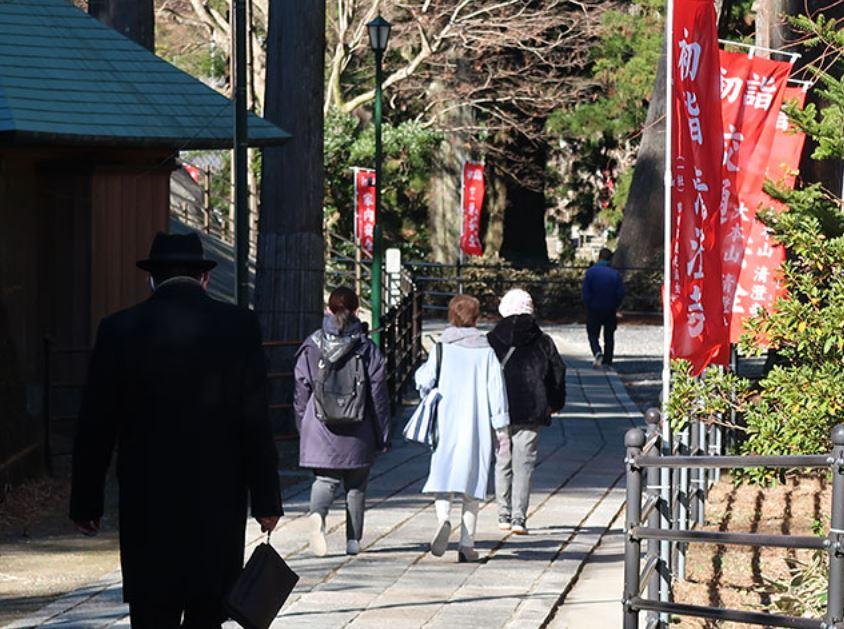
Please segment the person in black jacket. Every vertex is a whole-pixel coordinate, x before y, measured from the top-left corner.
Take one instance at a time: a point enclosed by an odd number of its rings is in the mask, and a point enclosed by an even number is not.
[[[536,462],[540,427],[550,424],[551,414],[561,409],[565,402],[565,366],[552,339],[539,328],[533,316],[534,308],[531,296],[525,290],[513,289],[502,298],[499,309],[503,318],[488,335],[489,342],[502,364],[509,403],[511,423],[509,433],[500,438],[496,454],[495,486],[499,517],[499,528],[518,534],[527,534],[526,522],[531,480]]]
[[[137,265],[151,274],[152,298],[101,320],[81,409],[73,456],[70,516],[84,535],[96,535],[103,512],[104,481],[113,451],[117,446],[120,546],[124,600],[129,603],[132,628],[220,627],[225,618],[222,602],[243,566],[247,500],[263,531],[272,531],[282,513],[276,451],[271,432],[266,394],[266,369],[258,320],[251,311],[213,300],[205,292],[209,271],[215,263],[204,259],[198,235],[156,235],[148,258]]]

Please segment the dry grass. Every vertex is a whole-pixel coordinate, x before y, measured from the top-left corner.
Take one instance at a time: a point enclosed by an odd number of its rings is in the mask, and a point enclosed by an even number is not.
[[[687,558],[687,581],[675,585],[676,601],[710,606],[764,611],[777,601],[777,590],[770,582],[787,582],[796,568],[813,560],[811,551],[694,544],[689,547]],[[824,477],[818,476],[790,477],[785,483],[765,488],[746,485],[735,485],[727,477],[712,489],[707,504],[706,523],[703,530],[801,535],[813,535],[819,521],[827,528],[830,509],[830,489]],[[737,623],[720,623],[696,619],[684,619],[677,626],[690,629],[714,628],[731,629],[751,626]]]

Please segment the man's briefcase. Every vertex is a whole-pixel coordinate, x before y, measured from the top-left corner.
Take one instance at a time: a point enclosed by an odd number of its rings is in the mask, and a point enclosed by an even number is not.
[[[226,610],[232,618],[246,629],[268,629],[299,579],[298,575],[289,567],[269,543],[262,543],[255,550],[243,569],[226,600]]]

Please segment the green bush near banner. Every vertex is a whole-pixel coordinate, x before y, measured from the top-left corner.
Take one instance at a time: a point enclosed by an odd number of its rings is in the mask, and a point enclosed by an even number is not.
[[[786,212],[761,211],[760,218],[768,226],[775,240],[784,245],[789,255],[782,268],[782,280],[787,292],[771,312],[762,312],[748,322],[740,346],[744,355],[758,356],[770,349],[767,372],[752,390],[749,383],[731,382],[729,386],[692,386],[688,372],[677,366],[670,405],[677,414],[698,415],[696,409],[724,408],[733,403],[729,398],[737,390],[740,400],[751,400],[739,408],[746,437],[740,446],[742,454],[809,454],[828,451],[830,428],[844,420],[844,228],[844,207],[839,195],[816,184],[795,190],[781,189],[769,181],[765,191],[788,207]],[[818,81],[817,90],[826,104],[820,108],[810,104],[803,112],[789,105],[784,108],[795,124],[816,142],[813,160],[844,160],[844,84],[839,77],[842,69],[840,60],[834,68],[813,69]],[[826,58],[840,58],[844,50],[844,31],[838,31],[834,22],[821,17],[816,23],[802,17],[792,21],[807,34],[809,46],[822,45],[834,52]],[[767,479],[771,477],[761,472],[752,479]]]

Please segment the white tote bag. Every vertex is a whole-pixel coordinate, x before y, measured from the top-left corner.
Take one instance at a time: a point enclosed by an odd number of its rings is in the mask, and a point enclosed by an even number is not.
[[[435,379],[432,389],[425,395],[407,423],[403,431],[403,435],[406,440],[426,445],[435,451],[438,439],[437,422],[437,407],[441,396],[438,390],[438,385],[442,359],[442,345],[438,342],[435,347],[436,357],[436,366]]]

